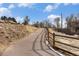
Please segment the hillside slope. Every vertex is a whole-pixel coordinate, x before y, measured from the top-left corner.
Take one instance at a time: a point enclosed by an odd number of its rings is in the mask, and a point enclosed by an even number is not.
[[[16,24],[6,23],[2,22],[4,23],[0,23],[0,54],[9,46],[10,42],[15,42],[13,41],[19,40],[25,36],[27,36],[31,33],[37,30],[38,29],[29,25]]]

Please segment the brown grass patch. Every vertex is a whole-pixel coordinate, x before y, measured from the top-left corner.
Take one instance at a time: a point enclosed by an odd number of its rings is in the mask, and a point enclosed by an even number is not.
[[[31,33],[37,30],[36,28],[29,25],[16,24],[6,23],[0,23],[0,54],[8,47],[10,43],[15,41],[18,40],[19,40],[25,36],[27,36]]]

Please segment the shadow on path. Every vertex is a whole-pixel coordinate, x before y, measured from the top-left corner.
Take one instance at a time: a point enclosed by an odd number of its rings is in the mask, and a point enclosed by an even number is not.
[[[55,56],[51,53],[50,53],[47,51],[45,50],[51,50],[48,48],[49,49],[44,49],[43,46],[43,44],[45,44],[43,41],[45,38],[44,34],[45,35],[46,35],[45,32],[45,30],[42,36],[41,35],[40,45],[42,50],[52,56]],[[46,46],[47,46],[48,45],[46,45]]]
[[[43,56],[38,52],[36,51],[35,46],[36,42],[38,38],[41,34],[43,31],[42,29],[42,31],[36,38],[33,43],[32,50],[37,54],[40,56]]]

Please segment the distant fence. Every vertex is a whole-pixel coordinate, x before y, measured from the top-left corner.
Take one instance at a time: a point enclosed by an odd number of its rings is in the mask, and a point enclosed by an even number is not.
[[[56,34],[54,33],[50,33],[48,29],[49,28],[46,28],[47,32],[47,37],[48,35],[47,39],[50,45],[51,46],[55,49],[59,49],[70,54],[77,56],[78,55],[65,49],[62,48],[64,47],[60,48],[59,46],[56,46],[55,42],[56,44],[56,42],[61,44],[64,45],[74,48],[79,49],[79,47],[78,47],[64,43],[62,42],[56,41],[56,36],[59,37],[69,38],[72,39],[79,40],[78,38],[71,37],[63,35]],[[50,35],[51,35],[51,36],[50,37]],[[50,40],[51,39],[53,40]]]

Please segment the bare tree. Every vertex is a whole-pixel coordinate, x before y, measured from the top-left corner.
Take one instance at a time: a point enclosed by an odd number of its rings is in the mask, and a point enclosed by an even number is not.
[[[63,17],[61,12],[61,30],[63,26]]]
[[[55,21],[55,25],[57,29],[60,28],[60,24],[59,21],[60,23],[60,18],[58,16],[56,19],[55,17],[54,23]]]
[[[29,24],[30,18],[29,20],[28,16],[25,16],[23,24],[25,25]]]

